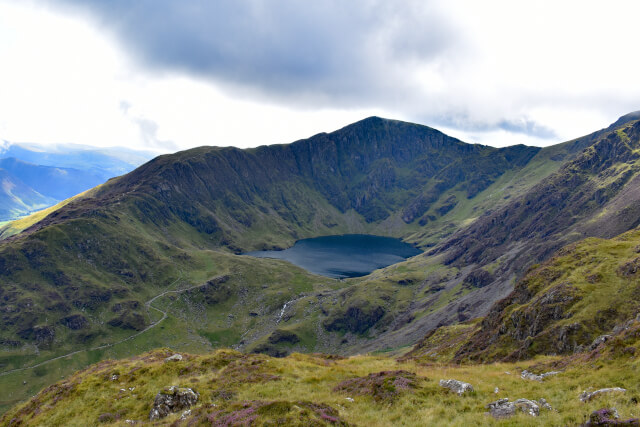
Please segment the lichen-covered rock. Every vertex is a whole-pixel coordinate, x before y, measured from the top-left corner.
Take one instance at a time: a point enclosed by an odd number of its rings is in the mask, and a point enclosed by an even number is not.
[[[582,425],[583,427],[600,426],[609,426],[640,427],[640,420],[637,418],[632,418],[625,420],[619,420],[619,416],[615,408],[604,408],[599,410],[592,412],[588,421]]]
[[[165,417],[171,413],[177,412],[189,408],[197,402],[200,395],[190,388],[180,388],[176,386],[170,386],[161,391],[156,395],[153,406],[150,412],[149,417],[150,420],[156,420]]]
[[[552,406],[543,398],[541,398],[534,402],[536,402],[542,408],[548,410],[553,410]]]
[[[539,411],[540,407],[536,401],[528,400],[529,399],[519,398],[514,403],[515,407],[525,413],[531,416],[539,416]]]
[[[579,399],[583,402],[587,402],[591,400],[601,394],[607,393],[618,392],[622,392],[623,394],[627,390],[619,387],[614,387],[612,388],[607,388],[601,389],[591,392],[584,391],[580,394]]]
[[[605,334],[607,335],[602,335],[596,338],[593,342],[589,347],[589,350],[593,350],[599,346],[600,344],[604,343],[612,338],[612,335]]]
[[[466,392],[471,392],[475,390],[471,384],[453,379],[445,380],[441,379],[438,384],[442,387],[447,388],[461,396],[463,394]]]
[[[537,400],[531,400],[523,398],[518,399],[511,403],[508,398],[503,398],[485,405],[485,408],[489,409],[489,413],[495,418],[506,418],[515,415],[516,411],[519,410],[531,416],[539,416],[540,408],[551,410],[553,409],[544,398]]]
[[[543,379],[549,376],[553,376],[558,374],[561,372],[556,371],[552,371],[540,374],[535,374],[526,370],[523,370],[521,374],[521,378],[523,379],[527,379],[542,382]]]
[[[485,406],[489,411],[490,414],[495,418],[506,418],[511,416],[515,414],[516,408],[514,402],[509,402],[509,398],[503,398],[496,401],[490,403]]]

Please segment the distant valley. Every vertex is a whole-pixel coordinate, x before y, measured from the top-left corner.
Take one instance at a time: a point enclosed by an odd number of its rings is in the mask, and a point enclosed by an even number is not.
[[[111,178],[128,172],[153,157],[152,153],[120,149],[102,149],[74,145],[42,146],[34,144],[13,144],[5,142],[0,148],[0,222],[13,220],[42,209],[52,206],[61,201],[81,193],[102,183]]]

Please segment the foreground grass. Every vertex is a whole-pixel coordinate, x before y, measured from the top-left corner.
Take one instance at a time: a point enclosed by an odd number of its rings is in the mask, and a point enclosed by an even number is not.
[[[160,349],[126,360],[100,362],[46,389],[26,403],[11,410],[0,420],[2,424],[61,426],[83,426],[100,424],[127,425],[127,419],[146,423],[156,394],[166,386],[175,385],[192,388],[200,394],[200,400],[181,421],[182,412],[170,415],[157,423],[163,425],[212,425],[206,417],[218,413],[240,414],[241,408],[271,402],[270,406],[255,412],[259,415],[252,425],[270,425],[286,419],[295,411],[298,425],[310,425],[311,421],[305,418],[304,404],[333,408],[341,421],[350,425],[384,426],[393,425],[502,425],[507,426],[560,425],[578,425],[593,411],[605,407],[615,407],[623,418],[639,414],[640,372],[637,358],[585,361],[569,366],[558,375],[539,382],[521,379],[520,372],[535,365],[556,363],[561,359],[548,357],[517,364],[455,365],[422,365],[412,361],[400,362],[389,357],[357,356],[342,359],[328,356],[296,354],[280,359],[222,349],[206,355],[183,355],[183,361],[165,362],[165,358],[174,352],[168,349]],[[336,386],[343,381],[383,371],[407,370],[417,376],[413,388],[403,389],[385,384],[384,395],[336,391]],[[553,411],[542,410],[537,419],[521,412],[509,419],[496,420],[486,414],[485,405],[502,397],[535,399],[544,398],[554,407]],[[585,404],[577,398],[583,390],[615,386],[626,388],[628,392],[605,395]],[[437,381],[451,378],[469,382],[474,386],[474,392],[459,396],[439,386]],[[329,418],[323,419],[317,425],[333,425]]]

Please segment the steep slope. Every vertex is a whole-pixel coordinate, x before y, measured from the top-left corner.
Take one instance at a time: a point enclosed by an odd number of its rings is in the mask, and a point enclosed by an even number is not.
[[[427,333],[442,325],[457,323],[485,315],[496,301],[509,295],[516,280],[522,276],[528,267],[547,258],[556,250],[566,244],[591,236],[611,237],[634,227],[640,219],[637,183],[639,176],[640,123],[631,116],[618,127],[606,129],[576,140],[542,150],[537,156],[557,156],[567,160],[554,172],[548,163],[537,164],[536,170],[546,169],[550,174],[538,183],[508,196],[506,201],[501,197],[509,187],[518,187],[517,183],[499,182],[485,191],[495,197],[478,196],[495,204],[479,211],[468,227],[454,227],[455,233],[440,239],[439,244],[425,254],[366,277],[340,293],[341,298],[328,309],[330,316],[341,324],[355,313],[363,312],[370,339],[348,339],[346,343],[353,346],[350,351],[374,351],[381,348],[397,348],[415,343]],[[352,328],[341,329],[355,333],[361,326],[356,322]],[[535,157],[518,175],[536,163]]]
[[[639,271],[640,230],[636,229],[609,240],[590,238],[562,249],[542,265],[531,270],[508,297],[495,305],[481,324],[481,328],[456,354],[457,359],[523,359],[538,354],[565,354],[588,350],[598,337],[605,336],[624,329],[623,323],[635,319],[640,312],[640,283],[637,278]]]
[[[407,224],[417,225],[423,214],[448,190],[461,189],[466,198],[471,198],[487,187],[507,170],[523,166],[538,152],[538,148],[518,146],[501,149],[465,144],[427,127],[376,118],[371,118],[329,134],[322,134],[289,145],[262,147],[250,150],[204,147],[168,156],[162,156],[106,186],[95,198],[108,201],[126,194],[126,202],[134,209],[141,209],[150,220],[171,221],[175,219],[189,223],[197,231],[211,235],[215,242],[235,245],[234,250],[259,249],[263,247],[289,245],[301,235],[329,233],[336,226],[349,224],[352,228],[380,229],[383,233],[388,222],[402,220],[405,225],[397,234],[403,234]]]
[[[636,228],[612,239],[589,238],[562,248],[542,264],[533,266],[517,284],[511,294],[494,305],[484,319],[453,326],[445,326],[431,332],[409,352],[408,358],[434,362],[504,361],[525,360],[537,355],[578,354],[598,350],[598,354],[612,351],[617,354],[634,355],[640,311],[640,256],[640,229]],[[607,352],[600,347],[607,342]]]

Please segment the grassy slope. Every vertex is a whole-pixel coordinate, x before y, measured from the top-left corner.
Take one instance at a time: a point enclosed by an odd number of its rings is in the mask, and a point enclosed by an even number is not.
[[[534,266],[516,286],[512,294],[496,303],[484,320],[458,325],[446,326],[434,331],[417,344],[409,355],[419,360],[433,362],[464,361],[485,361],[525,359],[541,354],[569,354],[586,351],[596,338],[605,334],[615,334],[640,313],[640,288],[638,279],[640,240],[640,229],[635,229],[612,239],[589,238],[561,249],[549,260],[538,266]]]
[[[170,385],[191,387],[200,394],[200,400],[183,422],[177,424],[181,411],[162,420],[159,425],[210,425],[205,416],[218,412],[240,414],[243,409],[259,401],[273,403],[257,412],[256,425],[268,425],[289,416],[289,425],[309,425],[312,418],[320,425],[334,425],[304,410],[305,402],[328,406],[337,411],[334,415],[350,425],[388,426],[393,425],[499,425],[505,426],[574,425],[585,421],[589,413],[603,407],[616,407],[623,418],[638,415],[637,399],[640,394],[640,366],[637,358],[610,355],[568,363],[560,374],[540,382],[520,379],[520,369],[534,369],[563,361],[558,358],[542,358],[516,365],[507,363],[484,365],[421,365],[411,361],[398,362],[388,357],[356,356],[345,359],[328,358],[323,356],[294,354],[286,358],[275,359],[262,355],[245,355],[225,349],[205,355],[184,354],[181,362],[163,362],[173,352],[165,348],[125,360],[105,360],[49,387],[26,403],[9,411],[0,422],[21,421],[21,425],[72,426],[96,425],[101,417],[105,424],[125,425],[125,420],[146,421],[156,393]],[[401,390],[389,384],[374,394],[365,388],[362,394],[352,391],[335,391],[336,386],[343,381],[383,371],[403,370],[416,374],[415,388]],[[509,419],[496,420],[486,414],[485,405],[502,397],[535,399],[544,398],[554,407],[554,411],[541,410],[541,416],[536,418],[520,413]],[[460,397],[440,387],[437,381],[451,378],[471,383],[476,391]],[[580,402],[578,396],[584,389],[596,389],[614,386],[626,388],[627,392],[604,395],[587,403]]]

